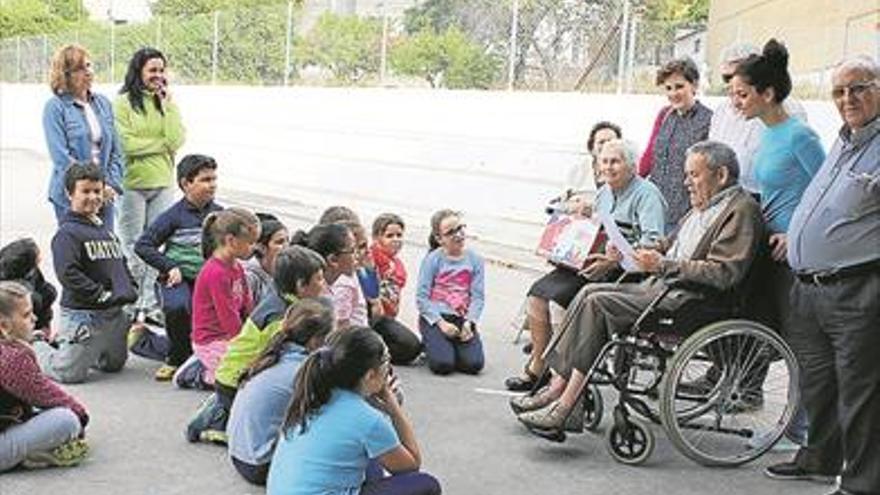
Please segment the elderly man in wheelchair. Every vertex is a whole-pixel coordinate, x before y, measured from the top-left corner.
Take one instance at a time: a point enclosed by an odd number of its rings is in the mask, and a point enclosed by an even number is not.
[[[772,330],[748,320],[729,320],[742,314],[744,283],[766,237],[759,204],[738,185],[739,168],[734,151],[723,143],[704,141],[689,148],[685,165],[687,187],[693,208],[683,219],[664,254],[657,250],[636,250],[632,260],[648,277],[639,283],[589,284],[574,299],[546,355],[551,377],[549,385],[511,400],[511,407],[531,433],[556,441],[564,441],[565,433],[597,428],[602,416],[602,396],[596,385],[612,385],[619,393],[607,439],[608,450],[618,461],[635,464],[645,461],[653,449],[653,432],[631,412],[663,426],[675,446],[690,458],[705,465],[734,465],[753,460],[771,447],[791,420],[793,404],[797,403],[797,366],[790,349]]]

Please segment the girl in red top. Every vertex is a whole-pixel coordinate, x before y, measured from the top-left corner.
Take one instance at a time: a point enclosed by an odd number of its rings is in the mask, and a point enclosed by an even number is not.
[[[250,211],[239,208],[231,208],[212,213],[206,217],[202,230],[202,247],[207,259],[195,281],[192,304],[193,325],[191,337],[194,355],[175,372],[174,383],[181,388],[212,388],[216,369],[227,348],[228,342],[238,334],[244,321],[250,313],[254,305],[248,286],[244,270],[240,261],[250,257],[260,234],[260,220]]]
[[[381,314],[373,315],[371,327],[382,336],[391,355],[392,364],[409,364],[421,353],[422,344],[414,332],[397,320],[401,295],[407,279],[407,274],[404,264],[398,256],[402,248],[405,225],[401,217],[392,213],[383,213],[374,220],[372,228],[373,243],[370,248],[370,253],[379,281],[379,290],[381,305]]]
[[[20,465],[30,468],[56,466],[74,466],[88,455],[88,446],[82,438],[89,417],[83,405],[42,374],[30,345],[35,319],[29,291],[18,282],[0,282],[0,473]]]

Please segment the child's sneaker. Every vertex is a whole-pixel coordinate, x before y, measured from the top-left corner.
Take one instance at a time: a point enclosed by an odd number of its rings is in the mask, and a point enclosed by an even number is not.
[[[22,466],[27,469],[38,469],[50,467],[70,467],[78,465],[88,456],[89,450],[88,444],[82,439],[76,439],[65,443],[48,452],[38,452],[28,455],[26,459],[22,462]]]
[[[187,389],[194,389],[209,390],[212,388],[204,382],[202,376],[205,368],[196,355],[191,355],[176,371],[173,376],[172,381],[178,388]]]
[[[228,418],[227,412],[220,404],[217,393],[212,393],[204,400],[187,426],[185,434],[188,441],[193,442],[199,441],[225,444],[225,434],[224,432]],[[219,435],[221,432],[223,436]]]
[[[163,364],[160,368],[158,368],[154,375],[154,380],[161,382],[166,382],[171,381],[177,371],[178,367],[167,364]]]
[[[129,329],[126,342],[127,342],[127,347],[129,351],[133,350],[141,340],[144,334],[148,330],[145,324],[141,322],[134,322]]]
[[[205,443],[211,443],[226,446],[228,443],[228,436],[226,432],[218,430],[209,429],[201,432],[199,436],[199,441]]]

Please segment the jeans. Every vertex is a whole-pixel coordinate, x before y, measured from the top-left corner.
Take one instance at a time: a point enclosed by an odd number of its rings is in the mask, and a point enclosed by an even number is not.
[[[106,372],[116,372],[122,369],[128,357],[128,351],[126,341],[130,320],[121,307],[117,307],[100,310],[86,310],[61,307],[60,316],[60,326],[53,346],[43,341],[35,342],[33,346],[41,368],[45,374],[56,381],[63,383],[79,383],[84,382],[90,369],[94,367]]]
[[[159,309],[153,287],[157,274],[156,270],[145,264],[134,252],[134,245],[144,231],[157,217],[171,206],[175,199],[175,190],[171,187],[147,189],[128,189],[121,198],[119,215],[118,232],[124,252],[128,260],[130,270],[139,289],[139,298],[134,307],[136,312],[141,311],[150,311]]]
[[[166,332],[169,343],[169,348],[166,363],[173,366],[179,366],[185,362],[192,353],[191,339],[192,323],[192,295],[194,282],[185,279],[180,283],[171,287],[166,287],[163,283],[160,287],[162,310],[165,317]]]
[[[429,368],[433,373],[443,375],[458,371],[469,374],[477,374],[482,370],[485,362],[481,339],[475,327],[473,338],[466,342],[452,339],[443,333],[437,325],[428,323],[424,318],[420,318],[419,324]],[[441,315],[444,319],[458,326],[464,321],[461,317],[448,315]]]
[[[11,426],[0,432],[0,473],[16,466],[33,453],[47,452],[79,436],[82,430],[80,419],[69,408],[59,407],[43,411],[22,424]]]
[[[99,216],[102,220],[104,224],[111,232],[114,231],[115,209],[116,202],[104,205],[99,212]],[[60,206],[52,202],[53,207],[56,218],[56,222],[60,225],[62,220],[69,210],[69,206]]]

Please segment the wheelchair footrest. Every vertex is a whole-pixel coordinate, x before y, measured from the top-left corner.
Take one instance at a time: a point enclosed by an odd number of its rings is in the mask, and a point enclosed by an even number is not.
[[[546,430],[535,428],[527,428],[531,433],[535,435],[550,441],[558,443],[562,443],[566,441],[566,434],[564,431],[556,429],[552,430]]]

